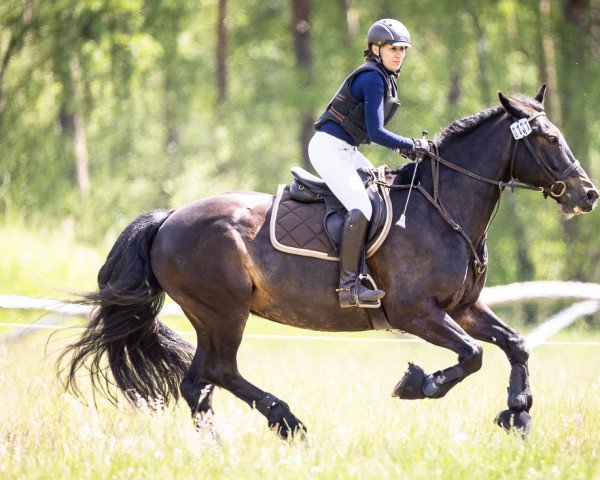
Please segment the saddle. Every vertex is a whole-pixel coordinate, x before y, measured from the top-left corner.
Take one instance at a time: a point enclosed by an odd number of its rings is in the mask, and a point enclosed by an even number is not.
[[[337,261],[342,228],[347,211],[331,191],[322,179],[299,167],[294,167],[290,170],[294,178],[290,185],[280,185],[273,207],[270,234],[274,248],[288,253]],[[388,188],[380,188],[379,182],[385,182],[385,166],[375,170],[358,169],[358,173],[362,180],[372,204],[373,211],[367,238],[366,257],[371,256],[381,246],[391,227],[392,208]]]

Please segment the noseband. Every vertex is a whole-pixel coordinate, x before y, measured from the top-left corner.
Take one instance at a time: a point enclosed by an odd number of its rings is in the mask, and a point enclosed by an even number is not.
[[[577,160],[570,165],[561,173],[556,175],[532,147],[531,143],[527,137],[532,131],[530,123],[539,116],[547,116],[543,110],[535,113],[529,117],[517,120],[510,126],[515,141],[512,154],[510,171],[511,179],[510,183],[515,185],[514,167],[519,140],[522,140],[528,150],[538,165],[554,183],[549,187],[535,187],[533,188],[543,192],[545,196],[551,195],[554,198],[560,198],[566,193],[567,187],[564,180],[579,167],[580,163]]]

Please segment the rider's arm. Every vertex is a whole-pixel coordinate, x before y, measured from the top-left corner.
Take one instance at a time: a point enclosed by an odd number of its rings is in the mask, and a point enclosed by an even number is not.
[[[360,73],[355,79],[352,84],[352,91],[355,98],[364,98],[365,112],[365,121],[369,138],[374,142],[390,149],[413,149],[414,143],[412,139],[398,135],[388,130],[384,126],[384,81],[380,74],[374,71]]]

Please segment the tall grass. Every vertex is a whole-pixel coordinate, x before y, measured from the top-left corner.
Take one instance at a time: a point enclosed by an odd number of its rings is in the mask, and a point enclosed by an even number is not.
[[[531,370],[534,398],[532,435],[525,441],[503,433],[492,421],[505,406],[509,367],[502,353],[493,347],[485,347],[483,369],[456,387],[443,399],[432,401],[400,401],[389,396],[410,360],[431,371],[454,364],[453,354],[426,344],[339,343],[293,340],[244,340],[239,355],[240,372],[249,380],[285,400],[309,429],[308,442],[282,443],[268,430],[264,418],[227,392],[216,390],[214,430],[196,432],[183,402],[173,409],[136,414],[126,403],[116,408],[101,399],[95,409],[64,393],[54,376],[54,356],[66,340],[64,332],[55,336],[46,349],[47,332],[0,345],[0,479],[54,478],[169,478],[233,478],[322,479],[441,478],[600,479],[600,347],[544,346],[532,353]],[[66,291],[94,289],[96,274],[106,254],[77,242],[74,230],[66,224],[55,230],[32,233],[22,225],[4,226],[0,238],[0,293],[62,297]],[[252,318],[247,327],[251,332],[295,334],[293,329]],[[28,323],[40,317],[40,313],[0,312],[1,321]],[[600,338],[598,334],[581,325],[561,335],[566,340]],[[175,329],[190,329],[186,319],[174,319],[169,322]],[[91,405],[91,392],[84,389]],[[0,333],[13,332],[5,327]]]
[[[440,401],[401,401],[390,397],[390,391],[411,359],[430,371],[454,363],[453,355],[427,344],[383,344],[245,339],[239,354],[240,370],[250,381],[284,399],[309,429],[308,442],[282,443],[268,430],[264,418],[227,392],[216,390],[213,433],[195,431],[184,404],[158,413],[135,413],[127,404],[116,408],[101,399],[95,409],[63,392],[53,376],[53,357],[64,341],[59,335],[49,345],[49,358],[44,355],[46,333],[0,348],[0,477],[8,479],[39,478],[148,478],[337,479],[426,478],[463,479],[467,478],[580,479],[600,478],[600,387],[600,348],[545,346],[535,351],[530,364],[534,397],[532,433],[527,440],[503,433],[492,420],[505,406],[509,367],[502,353],[493,347],[485,348],[483,369],[463,382]]]

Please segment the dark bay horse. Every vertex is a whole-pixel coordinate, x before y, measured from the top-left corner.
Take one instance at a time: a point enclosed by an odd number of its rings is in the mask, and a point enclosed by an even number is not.
[[[269,427],[285,438],[305,428],[285,402],[251,384],[238,373],[236,357],[249,313],[280,323],[320,331],[364,331],[372,328],[365,308],[339,309],[337,297],[338,263],[275,251],[268,232],[274,196],[255,192],[233,192],[206,198],[176,210],[146,213],[130,224],[118,238],[98,276],[99,289],[85,298],[96,308],[80,340],[66,349],[60,361],[68,361],[64,383],[77,395],[77,372],[87,368],[94,387],[115,400],[114,384],[130,400],[177,399],[181,393],[196,420],[211,414],[214,385],[228,390],[267,418]],[[481,368],[483,351],[477,341],[492,342],[504,351],[511,365],[507,409],[496,418],[499,426],[527,431],[532,398],[528,377],[528,352],[523,337],[504,323],[479,299],[486,277],[486,235],[493,212],[504,186],[520,183],[554,198],[567,217],[591,211],[598,197],[597,190],[574,157],[557,127],[543,113],[544,84],[534,98],[499,95],[501,105],[453,123],[436,137],[439,153],[423,160],[420,166],[421,194],[414,192],[409,205],[406,229],[394,226],[380,249],[368,261],[373,276],[386,292],[383,302],[391,326],[457,353],[459,363],[428,375],[412,363],[392,394],[405,399],[440,398],[466,377]],[[197,333],[197,349],[156,320],[166,293],[179,304]],[[394,187],[398,182],[395,174],[389,174],[390,192],[396,223],[406,200],[408,190]]]

